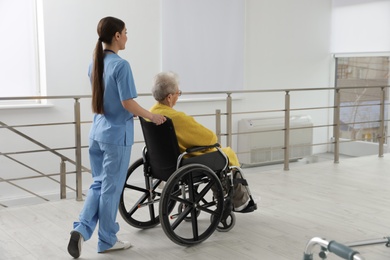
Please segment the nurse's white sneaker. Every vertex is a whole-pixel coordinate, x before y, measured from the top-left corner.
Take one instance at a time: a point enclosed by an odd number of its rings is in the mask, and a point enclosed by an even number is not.
[[[82,245],[84,241],[83,237],[80,233],[76,231],[72,231],[68,246],[68,253],[74,258],[79,258],[81,254],[82,246]]]
[[[123,241],[119,240],[113,245],[114,246],[104,251],[103,253],[116,250],[122,250],[130,248],[132,246],[130,242],[126,241]]]

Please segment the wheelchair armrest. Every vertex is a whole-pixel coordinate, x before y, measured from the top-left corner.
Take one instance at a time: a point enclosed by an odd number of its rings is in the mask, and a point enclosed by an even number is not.
[[[220,145],[221,144],[217,143],[213,145],[203,146],[196,146],[188,148],[187,148],[185,152],[187,153],[191,153],[201,151],[207,150],[213,148],[220,147]]]

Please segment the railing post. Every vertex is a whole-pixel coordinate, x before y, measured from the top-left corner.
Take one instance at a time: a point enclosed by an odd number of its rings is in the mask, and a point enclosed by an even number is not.
[[[379,157],[383,157],[384,150],[385,134],[385,129],[384,125],[385,117],[385,104],[386,92],[384,87],[382,87],[381,90],[381,94],[380,113],[380,123],[379,134],[378,139],[379,137]]]
[[[60,169],[60,199],[65,199],[66,197],[66,166],[64,158],[61,158]]]
[[[227,146],[230,147],[232,146],[232,102],[231,93],[227,93],[227,120]]]
[[[334,134],[333,132],[334,138],[334,163],[339,163],[339,150],[340,142],[339,138],[340,134],[340,91],[339,89],[335,89],[335,99],[334,118]]]
[[[217,141],[220,145],[221,143],[221,111],[222,110],[218,109],[216,111],[216,129]]]
[[[289,91],[286,91],[285,100],[285,123],[284,142],[284,170],[289,170],[289,166],[290,148],[290,140],[289,142],[290,136],[290,98]]]
[[[76,200],[81,201],[82,199],[82,173],[81,169],[82,165],[81,160],[81,124],[80,107],[79,98],[75,98],[74,110],[75,126],[75,144],[76,150],[75,148],[76,174]]]

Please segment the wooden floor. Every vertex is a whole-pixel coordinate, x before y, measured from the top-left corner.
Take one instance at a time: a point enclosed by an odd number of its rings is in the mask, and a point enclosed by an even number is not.
[[[283,171],[281,166],[274,168],[261,167],[244,169],[253,195],[258,200],[259,210],[250,214],[237,214],[236,226],[229,232],[214,232],[209,239],[196,246],[190,247],[179,246],[170,241],[160,226],[147,230],[138,230],[126,224],[118,213],[118,220],[121,226],[118,238],[125,240],[130,240],[133,245],[132,249],[104,254],[96,254],[97,234],[84,244],[81,259],[225,259],[265,259],[280,260],[303,259],[303,252],[308,241],[313,237],[319,237],[343,243],[354,241],[377,239],[390,236],[389,220],[390,212],[390,154],[382,158],[372,156],[348,159],[342,159],[338,165],[330,161],[307,164],[291,165],[290,171]],[[76,219],[83,203],[71,199],[26,206],[11,207],[0,210],[0,259],[21,259],[25,260],[58,259],[71,259],[66,249],[72,224]],[[390,249],[381,244],[354,248],[367,260],[390,259]],[[327,259],[340,259],[330,253]],[[314,259],[318,259],[319,246],[314,255]]]

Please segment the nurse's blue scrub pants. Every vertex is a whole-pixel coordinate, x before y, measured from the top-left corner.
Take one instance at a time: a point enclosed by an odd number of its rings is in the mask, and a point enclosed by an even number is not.
[[[74,222],[74,230],[82,234],[85,241],[91,238],[98,221],[99,221],[98,234],[98,252],[102,252],[110,248],[116,243],[117,239],[116,234],[119,230],[119,225],[116,221],[116,219],[120,197],[126,177],[127,170],[129,163],[131,152],[131,146],[120,146],[108,144],[90,140],[90,146],[89,151],[92,174],[94,181],[90,187],[82,210],[79,217],[79,222]]]

